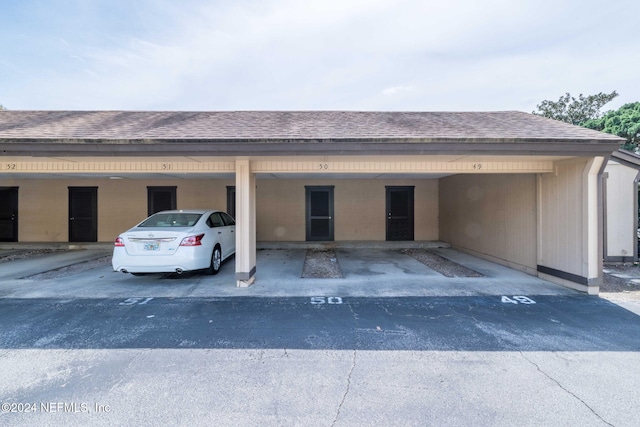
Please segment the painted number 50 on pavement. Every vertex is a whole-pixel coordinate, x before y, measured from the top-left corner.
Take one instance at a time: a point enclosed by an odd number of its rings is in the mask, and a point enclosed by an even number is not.
[[[513,297],[506,296],[502,296],[501,301],[502,303],[521,304],[536,304],[536,302],[530,298],[526,296],[511,296]]]

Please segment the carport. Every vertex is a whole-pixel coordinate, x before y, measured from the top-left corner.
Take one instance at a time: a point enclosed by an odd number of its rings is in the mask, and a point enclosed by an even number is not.
[[[433,113],[421,112],[120,112],[1,111],[0,116],[0,142],[3,166],[0,176],[0,204],[8,207],[2,214],[2,240],[22,242],[111,241],[114,236],[147,215],[150,188],[172,189],[176,208],[226,207],[234,210],[238,226],[235,280],[238,286],[250,286],[258,277],[256,250],[258,241],[444,241],[453,248],[576,289],[597,294],[601,276],[602,232],[600,176],[610,154],[623,141],[618,137],[520,112]],[[76,198],[89,201],[86,218],[71,214]],[[71,233],[82,220],[88,233]]]
[[[315,300],[336,302],[349,297],[383,298],[404,297],[528,296],[535,301],[540,296],[575,295],[573,290],[549,282],[528,274],[449,248],[447,244],[426,242],[354,242],[310,243],[306,242],[270,243],[260,242],[258,247],[256,260],[259,268],[259,278],[250,289],[233,286],[235,273],[232,259],[224,266],[219,274],[212,276],[196,273],[159,273],[136,277],[112,271],[109,258],[110,244],[84,244],[82,250],[66,250],[64,243],[57,246],[59,250],[20,257],[10,262],[0,262],[0,295],[6,298],[31,299],[102,298],[122,301],[161,298],[220,298],[241,296],[274,298],[311,297]],[[336,277],[302,275],[308,256],[307,251],[329,249],[338,264],[342,276]],[[445,258],[474,274],[451,274],[423,263],[405,252],[421,249]],[[21,244],[22,249],[14,251],[18,253],[44,247],[40,244]],[[0,257],[10,251],[0,250]]]

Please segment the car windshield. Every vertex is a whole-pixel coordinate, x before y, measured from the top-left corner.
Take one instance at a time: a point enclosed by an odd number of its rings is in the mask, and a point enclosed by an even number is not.
[[[160,213],[153,215],[141,223],[138,227],[190,227],[195,225],[202,215],[193,213]]]

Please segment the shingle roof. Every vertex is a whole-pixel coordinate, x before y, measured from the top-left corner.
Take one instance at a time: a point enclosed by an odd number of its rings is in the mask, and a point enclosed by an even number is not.
[[[445,141],[472,142],[513,142],[543,140],[549,141],[621,143],[621,139],[615,136],[521,112],[370,112],[338,111],[238,111],[216,112],[144,112],[122,111],[0,111],[0,142],[11,140],[39,141],[48,140],[65,141],[183,141],[303,141],[308,140],[363,141],[441,142]]]

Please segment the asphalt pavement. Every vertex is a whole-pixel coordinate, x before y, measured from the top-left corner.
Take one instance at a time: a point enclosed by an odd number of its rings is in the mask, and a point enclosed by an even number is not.
[[[262,251],[261,258],[283,262],[284,288],[292,294],[269,293],[277,284],[263,268],[263,285],[239,290],[226,281],[224,274],[231,276],[232,265],[224,264],[221,278],[197,275],[174,278],[156,276],[139,278],[111,272],[107,264],[77,271],[58,267],[52,275],[0,280],[0,425],[141,425],[299,426],[424,425],[528,425],[635,426],[640,416],[637,394],[640,375],[640,315],[608,300],[557,287],[519,272],[471,260],[485,275],[484,279],[438,279],[432,274],[424,282],[411,272],[412,264],[394,258],[386,264],[399,270],[396,282],[381,274],[331,284],[292,278],[301,257],[286,251]],[[392,291],[394,286],[406,285],[407,290]],[[364,265],[360,254],[352,265]],[[105,256],[97,252],[87,263]]]
[[[640,317],[601,298],[579,295],[571,297],[543,296],[504,300],[497,296],[396,298],[319,297],[305,298],[210,298],[48,299],[0,299],[0,364],[3,374],[0,380],[1,424],[6,425],[259,425],[595,425],[634,426],[640,414],[637,404]]]
[[[604,299],[580,295],[571,296],[529,296],[501,297],[496,296],[375,298],[348,297],[274,298],[153,298],[99,299],[0,299],[0,322],[5,330],[0,336],[0,349],[128,349],[133,348],[268,349],[344,350],[497,351],[640,351],[640,317]]]

